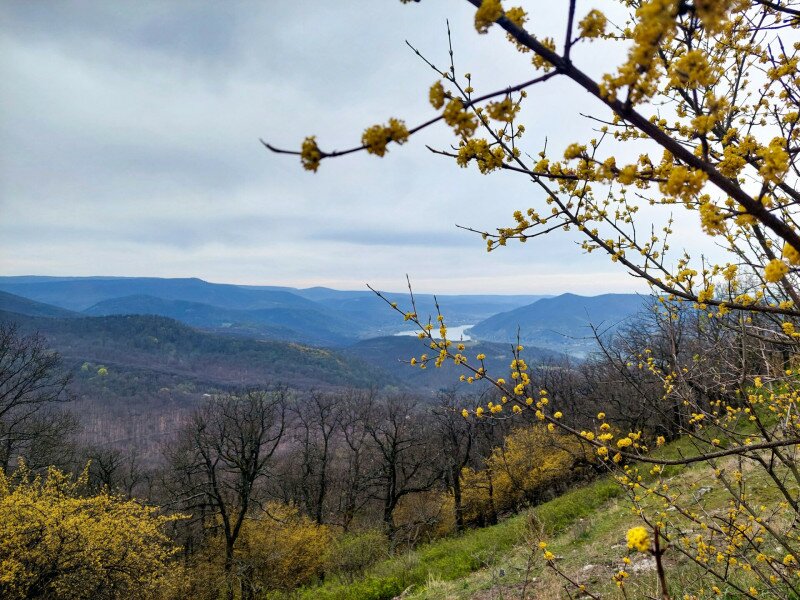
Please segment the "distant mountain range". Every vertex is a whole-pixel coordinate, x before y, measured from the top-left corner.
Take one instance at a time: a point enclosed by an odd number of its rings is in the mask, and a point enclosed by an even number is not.
[[[414,336],[391,335],[409,329],[411,325],[371,292],[225,285],[191,279],[0,277],[0,321],[14,321],[23,333],[40,332],[74,374],[71,390],[77,399],[74,405],[89,439],[102,443],[133,443],[147,446],[155,454],[159,440],[166,439],[204,396],[242,387],[284,384],[296,389],[367,388],[413,391],[431,399],[442,388],[481,391],[487,384],[458,383],[463,370],[452,364],[424,369],[407,364],[410,358],[434,352]],[[494,375],[507,375],[518,330],[525,349],[522,354],[530,366],[565,364],[569,355],[582,357],[594,348],[589,323],[610,331],[647,306],[647,297],[623,294],[586,297],[567,294],[555,297],[470,295],[437,298],[449,326],[468,326],[465,355],[486,354],[486,366]],[[435,315],[433,295],[417,295],[417,313]],[[407,295],[392,292],[386,297],[406,308]]]
[[[468,330],[469,335],[484,340],[500,342],[514,342],[518,337],[523,344],[532,344],[538,347],[555,349],[570,354],[581,356],[597,347],[592,327],[597,329],[598,334],[607,335],[652,305],[652,297],[633,294],[608,294],[589,297],[572,294],[564,294],[559,296],[539,300],[529,305],[494,315],[478,323]]]
[[[268,308],[245,309],[225,308],[197,302],[165,299],[146,295],[132,295],[101,301],[85,310],[83,314],[92,316],[131,315],[157,315],[172,318],[185,324],[200,328],[266,339],[294,341],[307,344],[327,346],[340,346],[353,336],[351,323],[335,314],[311,303],[307,305],[278,305]]]
[[[49,346],[61,354],[67,367],[77,373],[86,364],[107,367],[105,396],[119,396],[124,388],[143,397],[173,390],[185,390],[187,385],[198,391],[213,392],[232,387],[284,384],[297,388],[330,387],[391,388],[431,392],[459,385],[459,376],[466,371],[448,363],[441,368],[419,369],[408,364],[410,357],[433,352],[425,343],[413,336],[389,336],[360,341],[338,350],[310,347],[293,342],[266,340],[201,331],[170,318],[152,315],[83,316],[77,313],[56,314],[60,309],[40,303],[23,304],[22,308],[54,316],[30,316],[5,310],[12,302],[9,293],[0,296],[0,322],[14,322],[23,333],[39,333],[45,337]],[[506,375],[513,357],[513,344],[467,341],[465,352],[473,362],[478,352],[486,355],[485,366],[494,375]],[[553,351],[527,347],[522,355],[531,366],[562,362],[567,356]]]
[[[94,316],[130,314],[146,314],[166,316],[195,327],[267,339],[295,341],[318,346],[342,347],[361,339],[396,333],[405,327],[402,318],[371,291],[342,291],[319,287],[304,289],[263,286],[244,286],[211,283],[198,279],[178,279],[99,277],[71,278],[25,276],[21,277],[0,277],[0,290],[59,308]],[[471,325],[499,312],[511,310],[529,304],[543,296],[445,295],[437,298],[450,325]],[[416,296],[419,315],[435,315],[434,296],[421,294]],[[407,293],[386,293],[387,297],[401,306],[409,305]],[[9,308],[13,312],[30,313]]]
[[[74,318],[78,316],[154,315],[167,317],[202,330],[264,340],[285,341],[320,347],[349,348],[358,342],[392,335],[409,328],[400,315],[370,291],[343,291],[320,287],[301,289],[272,286],[245,286],[211,283],[198,279],[98,277],[70,278],[25,276],[21,277],[0,277],[0,310],[38,317]],[[596,347],[590,324],[610,332],[647,307],[650,297],[633,294],[609,294],[589,297],[563,293],[555,297],[528,295],[443,295],[436,298],[449,326],[472,326],[466,331],[471,338],[488,342],[514,343],[518,337],[526,345],[582,357]],[[417,311],[423,319],[435,315],[434,296],[427,294],[415,295]],[[385,293],[386,297],[404,309],[410,309],[408,295],[403,293]]]
[[[42,317],[60,317],[64,318],[77,317],[82,316],[78,313],[52,305],[39,302],[13,294],[0,291],[0,311],[5,311],[29,316]]]

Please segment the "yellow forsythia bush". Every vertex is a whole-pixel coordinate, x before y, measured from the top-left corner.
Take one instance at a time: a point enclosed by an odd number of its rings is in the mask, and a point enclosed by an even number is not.
[[[452,500],[447,492],[434,490],[405,495],[399,502],[394,514],[395,524],[398,530],[398,541],[412,547],[419,543],[446,536],[454,531]]]
[[[497,512],[512,511],[523,505],[536,504],[559,492],[564,484],[574,481],[594,460],[591,449],[571,436],[547,431],[542,424],[517,428],[504,439],[503,447],[494,449],[492,453],[484,462],[484,469],[464,468],[461,478],[465,522],[492,522]]]
[[[245,520],[236,558],[240,572],[250,579],[250,584],[255,591],[268,590],[288,590],[317,580],[325,571],[328,550],[332,542],[332,534],[327,526],[319,525],[299,512],[295,507],[278,503],[269,503],[259,518]]]
[[[177,517],[159,516],[157,509],[104,492],[88,496],[81,493],[85,488],[88,471],[76,479],[52,467],[43,476],[34,476],[22,467],[13,477],[0,472],[0,597],[9,600],[35,597],[82,599],[145,599],[155,597],[168,571],[171,557],[177,550],[163,531],[166,524]]]

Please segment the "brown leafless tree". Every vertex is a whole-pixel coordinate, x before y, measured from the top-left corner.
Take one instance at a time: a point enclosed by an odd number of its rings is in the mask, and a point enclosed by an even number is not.
[[[48,349],[44,338],[37,334],[24,336],[13,323],[0,323],[0,469],[7,473],[22,457],[34,468],[39,463],[48,464],[54,459],[55,449],[64,443],[69,433],[75,430],[74,420],[56,407],[70,398],[66,390],[71,377],[63,368],[61,357],[56,353]]]
[[[399,395],[390,397],[376,404],[366,424],[366,430],[376,450],[376,459],[371,477],[373,498],[379,501],[382,507],[382,520],[387,536],[394,542],[396,531],[394,512],[402,498],[407,495],[430,490],[442,475],[434,455],[435,449],[425,428],[427,421],[418,415],[416,399]]]
[[[182,432],[177,446],[170,454],[170,461],[181,483],[184,507],[203,518],[213,517],[220,524],[225,544],[225,570],[228,582],[227,597],[234,598],[233,582],[231,577],[234,565],[234,550],[244,521],[253,507],[259,504],[259,484],[269,477],[273,458],[284,434],[287,397],[286,389],[276,389],[270,391],[252,390],[240,395],[232,395],[213,398],[198,409]]]

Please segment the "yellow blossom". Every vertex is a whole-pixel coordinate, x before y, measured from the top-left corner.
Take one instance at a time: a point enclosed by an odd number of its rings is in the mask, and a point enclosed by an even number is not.
[[[777,282],[784,278],[789,271],[788,265],[784,262],[778,259],[772,259],[766,266],[764,270],[764,277],[767,282]]]
[[[374,125],[365,130],[362,136],[362,142],[368,153],[377,155],[381,157],[385,155],[387,146],[389,142],[393,141],[399,144],[405,143],[408,139],[409,133],[403,121],[394,118],[390,118],[387,126],[379,125]]]
[[[640,552],[647,552],[650,548],[650,541],[649,534],[646,528],[639,526],[628,530],[626,537],[627,541],[627,545],[629,549],[634,549]]]
[[[784,244],[783,251],[783,257],[792,265],[800,265],[800,253],[792,246],[788,242]]]
[[[446,93],[441,81],[436,81],[431,87],[429,93],[429,100],[431,105],[436,109],[441,109],[444,105]]]
[[[301,161],[304,169],[314,172],[316,172],[322,158],[322,154],[317,145],[315,136],[308,136],[303,142],[301,148]]]
[[[481,34],[485,34],[493,23],[503,16],[503,9],[500,0],[483,0],[480,6],[476,12],[474,21],[476,30]]]
[[[604,36],[607,23],[607,19],[603,13],[596,9],[592,9],[587,14],[578,24],[581,38],[592,39]]]

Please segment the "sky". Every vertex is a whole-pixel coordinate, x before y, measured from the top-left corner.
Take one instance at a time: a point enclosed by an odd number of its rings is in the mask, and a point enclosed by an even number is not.
[[[510,225],[514,210],[542,206],[542,197],[528,180],[509,172],[485,176],[430,153],[426,145],[447,149],[457,141],[445,127],[430,128],[380,159],[363,153],[323,162],[316,175],[303,170],[297,157],[270,154],[258,139],[296,149],[306,135],[314,135],[325,150],[356,145],[364,128],[395,116],[412,125],[434,116],[426,95],[437,75],[405,45],[408,40],[436,65],[448,65],[447,22],[449,18],[457,71],[472,73],[478,94],[531,78],[530,58],[519,55],[498,30],[479,36],[472,25],[474,10],[465,0],[429,0],[405,5],[396,0],[225,2],[182,1],[92,2],[5,0],[0,6],[0,275],[102,275],[190,277],[229,283],[363,289],[366,283],[388,290],[403,289],[407,273],[418,291],[442,293],[600,293],[644,290],[643,285],[603,256],[583,254],[572,234],[560,233],[487,253],[483,239],[455,225],[487,229]],[[525,115],[527,152],[559,147],[591,137],[592,122],[578,114],[599,110],[568,81],[554,80],[532,90]],[[563,3],[534,1],[531,28],[537,34],[563,30]],[[587,45],[575,54],[588,71],[609,68],[614,51]],[[678,224],[677,241],[694,239],[696,223]],[[595,5],[581,1],[579,11]]]

